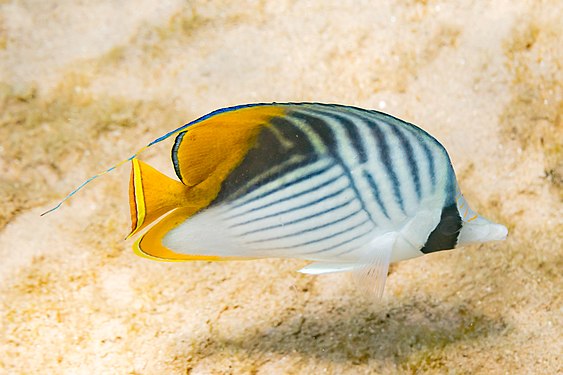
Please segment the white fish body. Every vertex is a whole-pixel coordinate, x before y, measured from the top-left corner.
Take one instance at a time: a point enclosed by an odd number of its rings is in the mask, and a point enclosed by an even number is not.
[[[380,112],[345,106],[309,103],[245,105],[218,110],[189,123],[153,141],[147,147],[175,135],[176,139],[172,152],[172,160],[179,181],[169,178],[132,156],[130,196],[133,235],[159,219],[135,244],[135,253],[151,259],[170,261],[249,259],[276,257],[305,259],[314,262],[300,271],[309,274],[354,271],[363,284],[378,296],[382,294],[389,263],[407,259],[469,243],[504,239],[508,233],[504,226],[492,223],[473,212],[461,194],[447,151],[437,140],[416,126]]]
[[[311,274],[351,271],[370,276],[370,283],[378,296],[382,293],[389,263],[411,258],[435,251],[451,249],[463,243],[504,239],[507,228],[491,223],[470,210],[459,190],[453,169],[446,151],[435,139],[419,128],[383,113],[342,106],[315,104],[275,104],[283,112],[266,120],[256,138],[238,163],[221,181],[219,191],[209,204],[167,230],[160,240],[163,246],[175,253],[188,255],[249,258],[279,257],[307,259],[315,262],[300,271]],[[186,147],[184,132],[176,139],[175,150]],[[183,167],[180,158],[172,154],[177,170]],[[231,111],[249,111],[242,116],[251,115],[253,106]],[[144,251],[141,239],[139,249]]]

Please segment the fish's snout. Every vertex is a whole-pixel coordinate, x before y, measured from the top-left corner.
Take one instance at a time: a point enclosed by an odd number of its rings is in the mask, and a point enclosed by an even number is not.
[[[489,241],[499,241],[504,240],[506,239],[508,234],[508,230],[506,226],[499,224],[490,224],[489,233]]]
[[[462,245],[474,243],[482,243],[492,241],[501,241],[506,239],[508,234],[508,230],[504,225],[493,223],[481,217],[480,220],[476,220],[473,222],[465,222],[460,232],[458,240],[458,245]]]

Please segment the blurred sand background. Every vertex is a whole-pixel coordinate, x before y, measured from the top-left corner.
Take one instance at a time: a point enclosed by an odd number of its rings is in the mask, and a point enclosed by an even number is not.
[[[555,374],[563,372],[563,218],[563,44],[562,1],[235,1],[4,1],[0,3],[0,373],[5,374],[302,374],[421,373]],[[131,242],[123,240],[129,229],[127,197],[128,165],[94,183],[54,214],[38,217],[86,178],[114,164],[158,136],[216,108],[245,102],[314,101],[341,103],[382,110],[420,125],[438,138],[450,152],[462,189],[472,206],[483,215],[510,227],[508,241],[430,255],[393,266],[382,303],[368,302],[345,275],[311,277],[294,272],[306,263],[292,260],[269,260],[248,262],[163,264],[138,258],[131,252]],[[148,151],[143,158],[171,175],[170,141]]]

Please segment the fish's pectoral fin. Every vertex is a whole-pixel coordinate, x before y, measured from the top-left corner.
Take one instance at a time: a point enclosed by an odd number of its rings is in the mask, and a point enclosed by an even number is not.
[[[362,290],[367,293],[369,297],[375,297],[378,301],[382,297],[387,277],[391,256],[395,242],[398,236],[397,232],[390,232],[376,238],[367,245],[366,251],[359,261],[359,263],[354,269],[354,278]]]
[[[345,272],[353,271],[358,265],[355,263],[340,263],[318,262],[314,262],[297,271],[306,274],[317,275],[330,273]]]

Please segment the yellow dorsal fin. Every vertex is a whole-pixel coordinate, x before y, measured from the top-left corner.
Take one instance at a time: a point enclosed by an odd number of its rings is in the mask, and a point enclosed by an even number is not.
[[[211,177],[220,182],[237,166],[254,143],[261,126],[267,123],[271,118],[284,115],[282,106],[270,105],[247,107],[214,115],[191,127],[177,136],[172,152],[172,157],[176,173],[183,183],[189,186],[197,185]]]
[[[137,159],[132,159],[132,168],[129,193],[130,199],[130,206],[132,225],[132,230],[128,238],[142,229],[166,213],[175,208],[188,205],[188,188],[180,182],[173,179],[161,173],[149,165]]]
[[[284,115],[283,107],[272,105],[260,106],[246,107],[215,114],[194,124],[186,130],[178,133],[172,152],[172,157],[176,173],[183,183],[170,179],[146,164],[134,159],[130,191],[132,226],[131,236],[168,212],[174,210],[155,225],[137,241],[134,247],[136,253],[141,256],[164,261],[210,260],[221,260],[242,259],[237,257],[221,257],[205,255],[197,255],[177,254],[164,246],[161,241],[168,232],[210,204],[218,196],[223,180],[238,166],[255,142],[262,126],[266,125],[274,117]]]
[[[251,128],[259,125],[270,118],[283,113],[282,105],[274,103],[269,104],[261,103],[256,103],[239,106],[223,108],[210,113],[167,133],[151,142],[140,149],[133,155],[102,172],[91,177],[85,181],[73,190],[56,205],[42,214],[42,216],[54,211],[92,181],[116,169],[127,162],[133,160],[148,148],[173,136],[177,136],[176,142],[172,154],[175,169],[178,176],[186,185],[191,185],[182,178],[184,171],[190,181],[201,181],[206,178],[209,172],[214,170],[217,165],[221,163],[222,158],[212,157],[209,159],[203,160],[201,164],[197,164],[191,173],[183,170],[191,168],[184,158],[185,156],[182,150],[182,163],[177,156],[177,149],[181,147],[183,137],[188,129],[199,127],[204,124],[208,124],[213,125],[218,123],[222,123],[236,128],[240,124],[245,125],[240,128]],[[197,161],[202,161],[197,156],[197,153],[203,151],[203,155],[209,154],[209,151],[220,149],[220,147],[212,147],[206,151],[205,149],[195,150],[193,159]],[[211,154],[217,156],[216,152]]]

